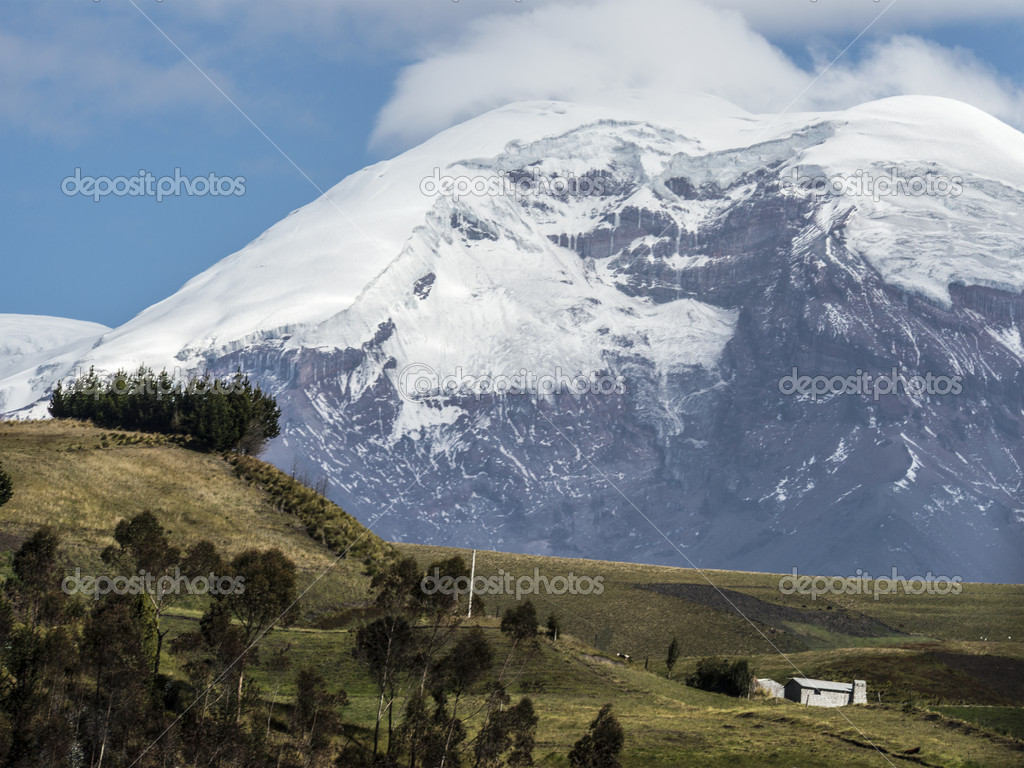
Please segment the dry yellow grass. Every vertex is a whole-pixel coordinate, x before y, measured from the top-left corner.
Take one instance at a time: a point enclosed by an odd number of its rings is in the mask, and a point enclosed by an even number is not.
[[[300,520],[273,507],[266,493],[238,478],[230,465],[221,456],[189,450],[162,436],[100,429],[86,423],[67,421],[39,421],[35,422],[0,422],[0,458],[13,480],[16,495],[0,511],[3,550],[11,551],[42,524],[55,525],[62,533],[70,570],[79,567],[86,573],[100,568],[99,552],[113,542],[112,533],[117,522],[144,510],[152,511],[171,532],[172,541],[184,546],[201,539],[210,539],[229,556],[247,548],[278,548],[298,565],[302,587],[330,567],[328,574],[309,594],[306,602],[319,612],[365,599],[367,581],[361,562],[337,557],[309,536]]]

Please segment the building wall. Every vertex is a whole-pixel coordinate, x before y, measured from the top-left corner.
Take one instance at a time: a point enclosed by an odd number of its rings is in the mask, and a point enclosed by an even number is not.
[[[810,706],[831,707],[846,706],[849,702],[849,694],[844,692],[836,691],[820,690],[819,694],[812,689],[801,689],[801,703]]]
[[[851,703],[859,703],[856,698],[856,685],[853,693],[844,691],[833,691],[825,689],[818,689],[817,694],[815,689],[802,687],[793,680],[786,684],[784,691],[785,698],[809,706],[832,707],[844,706]]]
[[[862,680],[854,680],[853,698],[851,703],[856,704],[863,704],[867,703],[866,685],[866,681]]]

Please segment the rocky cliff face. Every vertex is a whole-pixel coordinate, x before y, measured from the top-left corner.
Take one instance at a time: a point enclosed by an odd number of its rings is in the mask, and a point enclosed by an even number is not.
[[[847,574],[956,575],[975,580],[1023,580],[1019,556],[1024,540],[1024,240],[1024,137],[990,118],[940,100],[892,100],[839,115],[809,116],[784,126],[729,116],[733,139],[721,140],[713,129],[609,117],[582,119],[481,154],[424,155],[399,182],[419,185],[429,172],[510,182],[520,194],[423,195],[394,214],[414,222],[369,278],[343,289],[353,296],[315,321],[264,323],[247,334],[208,331],[174,347],[186,367],[250,371],[274,389],[284,409],[283,434],[269,454],[278,465],[328,479],[333,497],[385,538],[704,567]],[[926,193],[824,192],[819,180],[888,175],[928,182]],[[234,260],[271,250],[302,256],[279,232],[310,232],[301,210]],[[358,189],[374,189],[383,211],[398,181],[386,167]],[[340,283],[367,268],[351,260],[348,267],[307,275],[310,285]],[[581,392],[543,390],[557,376],[582,376]],[[905,380],[892,395],[883,392],[893,371]],[[979,132],[1002,144],[998,151],[970,137]],[[182,295],[222,279],[200,276]],[[564,121],[566,107],[556,105],[540,112]],[[956,178],[959,193],[935,183]],[[929,131],[945,123],[942,142]],[[334,218],[349,204],[340,196]]]

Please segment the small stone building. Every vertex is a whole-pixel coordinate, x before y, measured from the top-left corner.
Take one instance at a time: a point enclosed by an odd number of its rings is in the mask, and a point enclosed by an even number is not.
[[[855,680],[852,684],[804,678],[792,678],[784,685],[784,694],[786,699],[809,706],[834,707],[856,704],[866,703],[866,682],[862,680]]]

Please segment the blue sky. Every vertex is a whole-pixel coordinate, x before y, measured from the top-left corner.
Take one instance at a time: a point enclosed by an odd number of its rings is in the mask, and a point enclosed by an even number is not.
[[[900,92],[928,92],[967,100],[1024,129],[1024,3],[1013,1],[872,0],[722,0],[709,7],[686,0],[599,0],[595,2],[487,0],[386,0],[374,4],[349,0],[164,0],[33,0],[5,3],[0,17],[0,312],[55,315],[118,325],[238,248],[296,208],[366,164],[387,158],[449,124],[503,103],[524,98],[584,99],[596,90],[625,87],[707,90],[754,111],[781,110],[807,85],[795,108],[837,108]],[[62,193],[62,180],[78,168],[87,176],[165,175],[244,177],[244,195],[227,197],[107,197],[100,201]],[[852,47],[818,81],[813,78],[859,35]],[[252,125],[211,83],[211,79],[260,129]]]

